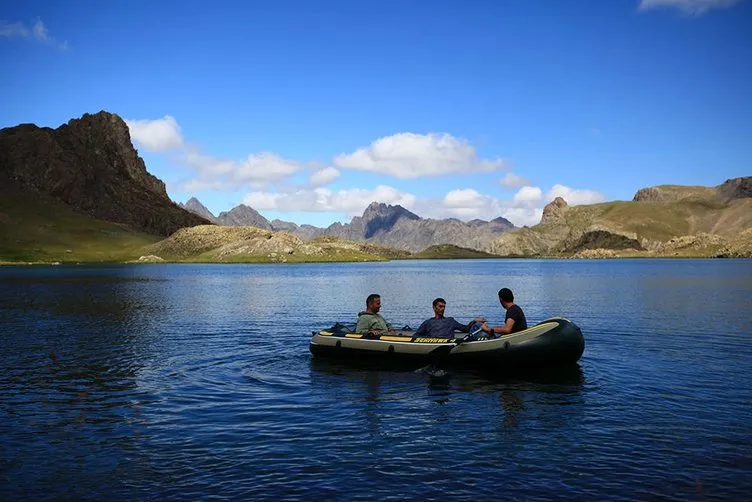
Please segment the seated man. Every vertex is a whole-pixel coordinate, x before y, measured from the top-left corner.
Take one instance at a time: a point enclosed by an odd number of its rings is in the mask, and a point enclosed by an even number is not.
[[[483,323],[487,320],[482,317],[477,317],[466,324],[461,324],[452,317],[446,318],[444,314],[446,306],[446,301],[442,298],[436,298],[433,302],[434,317],[428,319],[423,322],[413,336],[418,337],[445,338],[455,338],[454,331],[459,331],[467,334],[475,323]]]
[[[381,302],[380,295],[376,294],[370,294],[366,300],[366,310],[359,313],[355,331],[358,333],[370,333],[374,334],[395,333],[395,331],[389,323],[379,313],[381,306]]]
[[[487,323],[483,323],[481,329],[492,337],[496,337],[496,335],[503,335],[515,333],[528,329],[526,317],[523,310],[519,306],[514,303],[514,296],[512,291],[507,288],[501,288],[498,293],[499,302],[506,312],[505,319],[505,324],[500,326],[490,327]]]

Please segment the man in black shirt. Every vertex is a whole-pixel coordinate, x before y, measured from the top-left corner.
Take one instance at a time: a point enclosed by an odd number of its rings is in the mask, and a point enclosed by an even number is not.
[[[518,305],[514,304],[514,297],[512,291],[507,288],[502,288],[498,293],[499,300],[502,306],[506,311],[505,324],[501,326],[489,327],[486,322],[480,327],[483,331],[495,336],[514,333],[527,329],[527,323],[525,315],[523,311]]]

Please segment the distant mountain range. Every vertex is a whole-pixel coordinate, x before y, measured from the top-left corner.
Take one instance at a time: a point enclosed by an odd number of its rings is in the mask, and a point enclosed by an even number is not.
[[[354,241],[371,243],[412,252],[418,252],[430,246],[447,244],[486,251],[488,243],[500,234],[517,228],[510,222],[501,217],[488,221],[477,219],[467,222],[463,222],[457,219],[424,219],[399,205],[388,205],[383,203],[373,202],[366,208],[362,216],[352,218],[351,222],[343,224],[338,222],[324,228],[278,220],[269,221],[251,207],[242,204],[216,217],[196,198],[192,198],[180,206],[219,225],[230,226],[251,226],[267,230],[289,232],[305,240],[309,240],[323,236],[331,236]]]
[[[424,219],[401,206],[374,202],[348,223],[335,223],[325,228],[277,220],[269,221],[251,207],[241,205],[215,216],[195,198],[179,205],[169,199],[163,182],[149,173],[132,144],[127,124],[115,114],[101,112],[76,118],[55,129],[26,124],[0,130],[0,261],[120,259],[137,251],[145,242],[169,256],[200,260],[308,260],[369,259],[374,256],[398,258],[433,247],[431,257],[475,250],[499,256],[558,257],[686,256],[752,257],[752,176],[730,179],[714,187],[665,185],[641,188],[631,200],[570,207],[561,197],[545,206],[540,224],[518,229],[504,218],[463,222],[457,219]],[[454,245],[462,250],[441,247]]]

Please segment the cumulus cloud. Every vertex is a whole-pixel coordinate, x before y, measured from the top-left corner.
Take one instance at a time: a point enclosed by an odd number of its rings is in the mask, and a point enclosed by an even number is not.
[[[329,166],[317,170],[309,177],[309,181],[310,185],[314,186],[318,186],[327,185],[335,179],[340,176],[340,171],[333,167]]]
[[[679,10],[688,15],[698,16],[703,14],[712,9],[731,7],[742,0],[640,0],[639,7],[640,10],[648,10],[658,8],[674,8]]]
[[[198,178],[185,181],[179,184],[181,189],[187,191],[222,190],[232,190],[240,187],[261,188],[267,183],[284,179],[304,169],[301,163],[285,159],[273,153],[263,152],[248,155],[245,159],[237,160],[222,159],[204,154],[196,147],[184,141],[179,124],[172,116],[166,115],[160,119],[125,120],[132,139],[140,148],[153,153],[172,153],[174,160],[191,168],[198,174]],[[332,175],[328,171],[324,175]]]
[[[241,202],[258,210],[273,210],[281,212],[329,212],[346,213],[349,217],[361,216],[368,205],[374,201],[392,205],[400,205],[424,218],[444,219],[455,218],[465,221],[476,219],[490,220],[502,216],[518,226],[533,225],[540,221],[543,208],[530,206],[514,201],[504,201],[480,193],[472,189],[460,189],[451,191],[439,199],[419,198],[412,194],[401,191],[389,186],[381,185],[372,190],[366,189],[350,189],[335,191],[323,188],[293,190],[288,192],[273,192],[255,191],[247,194]]]
[[[166,115],[160,119],[151,120],[147,119],[139,120],[124,120],[129,128],[130,134],[133,141],[137,142],[139,146],[148,151],[153,152],[164,152],[184,147],[184,142],[179,125],[175,119],[170,115]]]
[[[524,186],[514,195],[513,200],[517,205],[519,207],[533,207],[540,204],[543,197],[542,190],[538,187],[528,186]]]
[[[487,160],[478,158],[476,151],[467,141],[445,134],[430,134],[400,133],[373,141],[368,147],[361,148],[350,154],[342,154],[334,158],[336,167],[374,172],[404,179],[451,174],[495,171],[505,167],[503,159]]]
[[[558,196],[562,197],[570,206],[599,203],[605,201],[605,196],[601,193],[589,190],[579,189],[573,189],[563,185],[556,184],[547,192],[546,203],[547,203],[553,200]]]
[[[498,181],[502,187],[512,188],[522,187],[531,184],[528,180],[511,172],[506,175]]]
[[[249,193],[243,198],[243,203],[259,210],[276,210],[284,212],[304,211],[315,212],[336,212],[345,213],[351,216],[359,216],[371,202],[377,201],[393,205],[398,204],[409,209],[414,205],[416,199],[413,195],[401,192],[392,187],[386,186],[379,186],[372,190],[364,189],[350,189],[340,190],[335,192],[325,188],[307,189],[301,189],[288,192],[278,192],[274,193],[257,191]]]
[[[502,216],[518,226],[538,224],[543,206],[559,195],[571,205],[595,203],[606,199],[598,192],[572,188],[557,184],[545,193],[539,187],[531,186],[523,177],[511,172],[498,181],[503,186],[520,188],[509,201],[479,193],[475,188],[459,188],[438,196],[420,197],[390,186],[381,185],[371,189],[353,188],[334,191],[324,187],[343,174],[339,168],[316,162],[300,163],[269,152],[254,153],[241,160],[222,159],[204,154],[200,149],[184,140],[179,125],[173,117],[167,115],[157,120],[126,120],[134,141],[145,150],[158,153],[169,153],[174,161],[191,169],[195,177],[175,184],[180,191],[191,193],[207,191],[233,191],[243,188],[251,190],[241,202],[259,210],[273,210],[281,212],[326,212],[360,216],[368,205],[375,201],[404,207],[425,218],[457,218],[464,221],[475,219],[489,220]],[[492,171],[505,167],[501,161],[491,162],[478,159],[471,146],[447,136],[439,140],[433,136],[407,135],[413,137],[405,142],[392,136],[394,149],[386,148],[382,140],[375,141],[367,151],[362,150],[347,158],[339,157],[336,164],[345,169],[360,157],[367,158],[371,168],[394,174],[398,172],[404,177],[427,176],[450,172],[459,173],[482,169]],[[289,182],[296,175],[307,170],[308,185],[295,187]],[[411,170],[409,176],[395,169],[400,165]],[[382,164],[388,161],[396,164]]]
[[[282,158],[274,154],[266,152],[250,155],[245,159],[239,161],[220,159],[202,154],[191,147],[178,158],[184,163],[194,169],[199,174],[199,179],[186,182],[182,184],[183,191],[190,187],[212,187],[217,190],[221,189],[228,190],[236,189],[240,187],[249,187],[255,189],[259,189],[271,182],[282,180],[303,169],[300,163]]]
[[[486,197],[482,195],[474,189],[460,189],[456,190],[453,190],[447,193],[444,198],[443,201],[444,206],[450,208],[479,208],[484,206]]]
[[[35,24],[28,28],[23,22],[12,22],[0,20],[0,36],[11,38],[32,38],[43,43],[57,48],[61,50],[67,50],[69,47],[67,41],[60,42],[55,38],[50,35],[48,30],[41,20],[37,20]]]

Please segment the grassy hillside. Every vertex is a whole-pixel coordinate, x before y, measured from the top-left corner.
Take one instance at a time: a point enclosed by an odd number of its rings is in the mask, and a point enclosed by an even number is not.
[[[430,246],[422,251],[413,255],[412,258],[421,259],[459,259],[482,258],[498,258],[498,256],[481,251],[448,244],[444,244],[440,245]]]
[[[0,263],[37,262],[113,262],[137,259],[143,246],[156,242],[161,238],[133,231],[123,226],[88,217],[72,210],[64,204],[10,188],[8,183],[2,183],[0,190]]]
[[[194,262],[249,263],[279,263],[377,261],[409,257],[410,253],[374,245],[347,241],[332,237],[322,237],[309,242],[303,241],[295,235],[284,232],[274,232],[253,227],[232,227],[203,225],[179,230],[171,236],[144,249],[144,253],[157,256],[167,261]]]
[[[559,216],[529,228],[525,228],[507,233],[494,240],[490,251],[503,256],[547,256],[576,253],[585,233],[600,229],[623,237],[622,241],[632,240],[646,247],[645,251],[668,253],[669,248],[661,245],[673,239],[701,234],[711,234],[721,237],[721,241],[712,244],[706,239],[685,240],[686,245],[679,254],[685,256],[709,256],[752,227],[752,198],[746,198],[724,203],[714,196],[705,198],[698,195],[692,186],[694,195],[669,202],[641,201],[633,202],[622,201],[567,207]],[[679,252],[675,249],[671,249],[670,256]],[[603,248],[610,248],[604,238]]]

